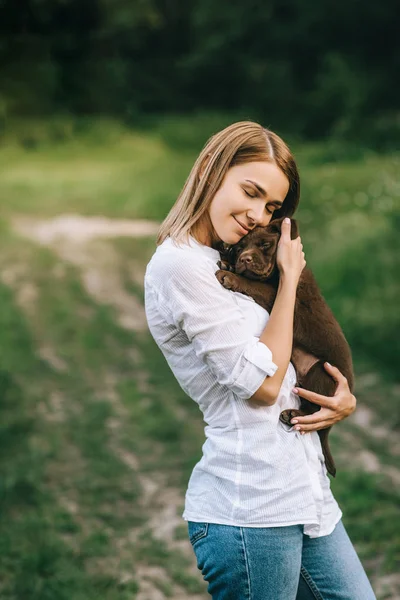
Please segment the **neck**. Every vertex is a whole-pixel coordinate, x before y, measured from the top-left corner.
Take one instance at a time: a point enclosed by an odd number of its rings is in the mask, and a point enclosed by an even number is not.
[[[218,242],[213,240],[213,236],[210,234],[209,230],[206,226],[199,223],[195,223],[191,228],[190,233],[198,242],[202,244],[216,249],[216,245]]]

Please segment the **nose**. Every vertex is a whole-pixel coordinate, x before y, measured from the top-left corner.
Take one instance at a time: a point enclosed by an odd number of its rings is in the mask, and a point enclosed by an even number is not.
[[[239,260],[239,262],[244,264],[249,265],[253,262],[252,256],[250,255],[242,255]]]
[[[248,217],[251,221],[253,225],[252,224],[253,227],[258,226],[263,226],[267,224],[268,216],[265,212],[265,202],[263,201],[262,205],[260,205],[259,211],[256,211],[253,206],[252,213],[248,212],[247,215]]]

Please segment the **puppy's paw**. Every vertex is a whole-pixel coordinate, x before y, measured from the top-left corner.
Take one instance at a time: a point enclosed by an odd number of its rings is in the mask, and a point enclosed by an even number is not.
[[[218,280],[226,289],[234,291],[238,291],[239,287],[239,283],[235,274],[225,270],[219,270],[214,273]]]
[[[304,416],[305,413],[301,412],[300,410],[292,409],[287,409],[280,413],[280,418],[279,416],[280,421],[284,423],[292,426],[291,420],[296,417],[299,416]]]
[[[228,261],[222,260],[220,265],[220,269],[232,272],[234,272],[234,268]]]

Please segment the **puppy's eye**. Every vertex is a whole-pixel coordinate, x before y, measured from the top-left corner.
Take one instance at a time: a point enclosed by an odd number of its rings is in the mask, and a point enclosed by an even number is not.
[[[269,249],[271,245],[269,242],[265,242],[267,243],[263,243],[261,247],[261,248],[267,250],[265,249]]]

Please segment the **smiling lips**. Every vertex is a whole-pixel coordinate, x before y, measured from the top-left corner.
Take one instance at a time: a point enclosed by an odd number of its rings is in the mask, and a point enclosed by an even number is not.
[[[251,230],[237,220],[235,217],[233,217],[238,224],[241,228],[242,229],[247,233]]]

